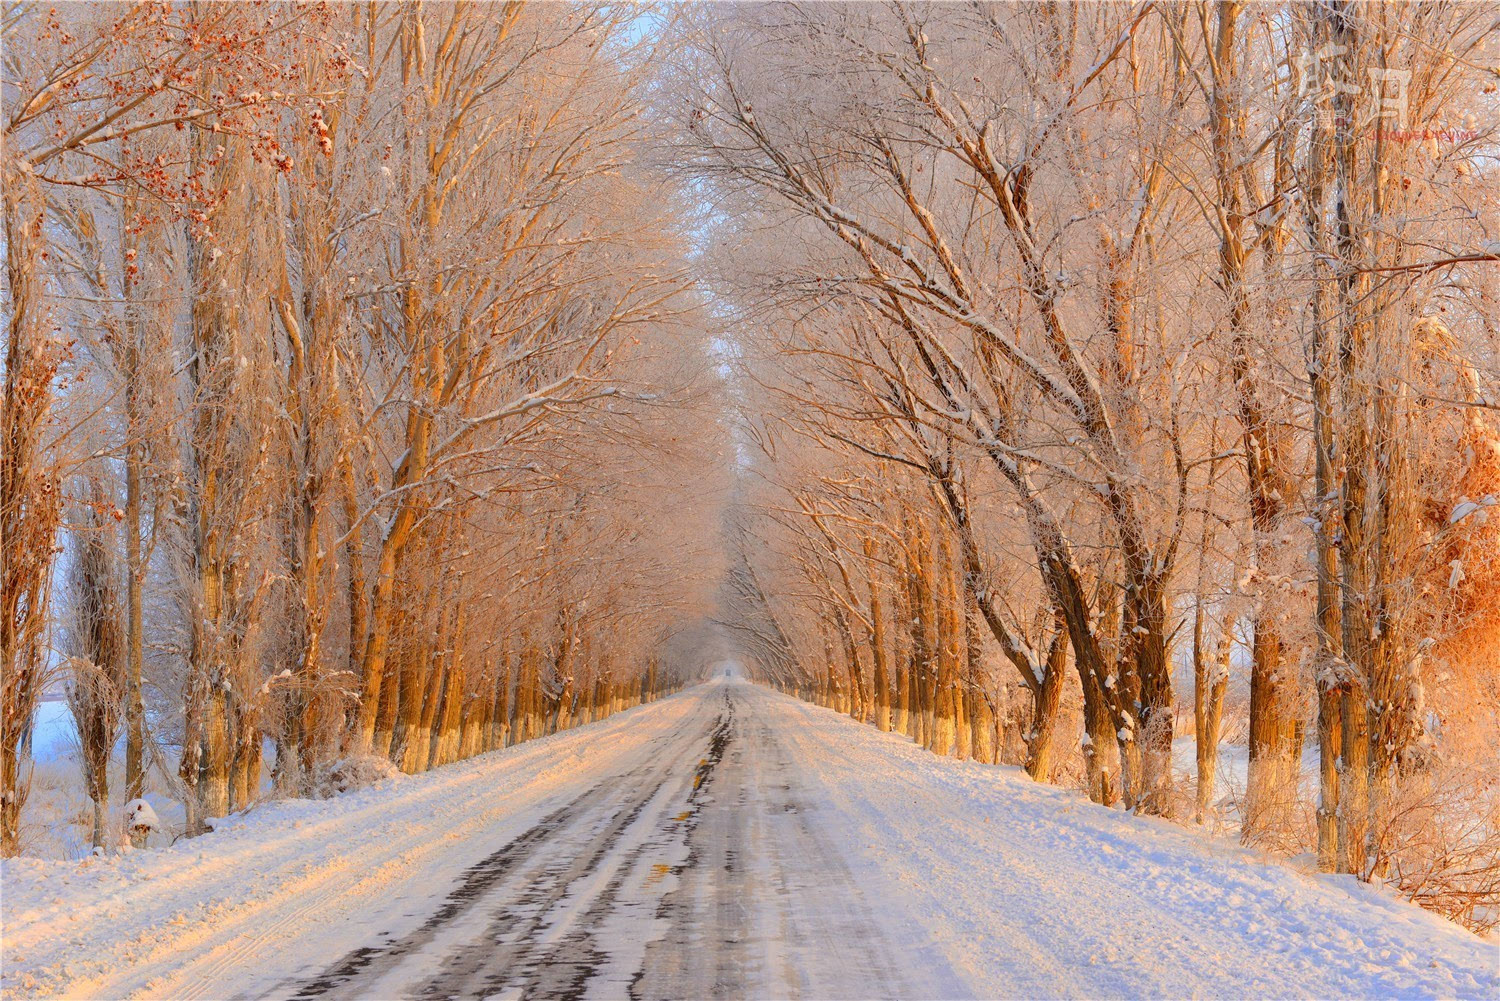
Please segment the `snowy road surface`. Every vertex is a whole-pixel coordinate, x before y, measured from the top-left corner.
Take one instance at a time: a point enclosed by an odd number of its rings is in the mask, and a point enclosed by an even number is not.
[[[1500,992],[1497,946],[1366,887],[1310,875],[1175,827],[1099,809],[1066,790],[1033,785],[1019,771],[938,760],[903,740],[747,683],[709,683],[595,725],[326,802],[288,802],[265,807],[192,844],[80,864],[26,860],[3,862],[4,996],[329,998],[1094,997],[1496,997]]]

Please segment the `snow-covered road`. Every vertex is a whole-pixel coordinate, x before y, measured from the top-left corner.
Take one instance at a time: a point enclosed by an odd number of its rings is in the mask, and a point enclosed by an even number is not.
[[[4,996],[393,998],[398,997],[1091,997],[1142,996],[1495,997],[1500,991],[1497,947],[1365,886],[1314,876],[1175,827],[1096,808],[1069,791],[1034,785],[1018,771],[936,759],[904,740],[753,685],[724,679],[597,724],[330,801],[277,803],[176,848],[83,863],[3,862]]]

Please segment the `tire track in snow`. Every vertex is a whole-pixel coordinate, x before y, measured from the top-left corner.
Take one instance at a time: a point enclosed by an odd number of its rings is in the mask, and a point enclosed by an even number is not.
[[[663,877],[676,868],[650,859],[669,857],[684,840],[699,798],[732,733],[734,706],[727,693],[712,726],[661,739],[647,763],[594,785],[467,871],[439,908],[415,931],[380,945],[360,947],[291,995],[300,1000],[372,997],[578,997],[602,979],[612,978],[617,987],[637,978],[645,946],[642,919],[649,926],[657,899],[670,887]],[[681,804],[688,777],[685,765],[706,741],[708,751],[692,771],[686,811],[668,819],[669,804]]]
[[[849,846],[834,842],[816,821],[821,806],[810,799],[797,776],[798,766],[755,688],[741,687],[739,723],[734,740],[717,770],[688,837],[689,862],[682,867],[680,884],[663,901],[658,914],[669,922],[669,933],[649,944],[643,974],[632,987],[631,998],[818,998],[919,997],[952,980],[948,971],[923,969],[914,977],[899,961],[900,949],[879,931],[865,893],[842,860]]]

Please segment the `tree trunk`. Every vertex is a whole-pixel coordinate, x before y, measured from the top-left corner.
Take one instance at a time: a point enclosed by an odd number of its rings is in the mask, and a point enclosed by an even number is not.
[[[359,678],[365,659],[366,643],[368,639],[368,607],[371,599],[365,572],[363,524],[359,520],[359,496],[354,473],[353,449],[347,449],[341,463],[340,470],[347,537],[343,549],[344,561],[347,571],[347,594],[349,622],[347,668],[355,678]],[[359,726],[360,708],[356,705],[354,712],[346,721],[350,726]]]
[[[508,650],[502,648],[496,666],[495,690],[493,694],[493,706],[491,716],[490,750],[507,747],[510,736],[510,692],[512,680],[511,658]]]
[[[357,747],[365,752],[386,756],[390,754],[396,718],[396,702],[387,690],[388,656],[396,579],[398,547],[388,533],[382,540],[375,587],[369,613],[370,623],[369,634],[364,646],[363,681],[358,718]]]
[[[1195,618],[1193,643],[1195,744],[1197,777],[1195,793],[1195,823],[1204,824],[1214,801],[1222,713],[1229,674],[1229,659],[1232,650],[1233,636],[1226,624],[1216,655],[1210,654],[1204,647],[1202,597],[1200,592]]]
[[[1041,782],[1051,782],[1055,768],[1054,746],[1057,719],[1066,671],[1068,646],[1066,631],[1060,622],[1049,649],[1044,677],[1039,683],[1028,687],[1032,697],[1032,719],[1026,742],[1027,750],[1025,769],[1032,779]]]
[[[1088,796],[1097,803],[1111,807],[1119,798],[1117,744],[1112,720],[1113,715],[1107,704],[1107,697],[1097,677],[1078,662],[1076,646],[1075,658],[1084,696],[1084,722],[1085,728],[1083,750],[1087,780]]]
[[[1311,390],[1314,457],[1314,551],[1317,581],[1315,679],[1317,691],[1319,763],[1319,798],[1316,816],[1319,866],[1323,871],[1339,871],[1344,865],[1339,839],[1343,733],[1343,704],[1348,680],[1343,665],[1336,539],[1338,518],[1333,381],[1337,372],[1336,343],[1336,278],[1329,262],[1334,248],[1328,224],[1328,198],[1333,170],[1333,108],[1322,94],[1314,108],[1302,180],[1304,227],[1316,277],[1310,299],[1311,345],[1308,355],[1308,378]],[[1321,5],[1316,11],[1311,44],[1318,47],[1331,43],[1333,9]]]
[[[449,673],[444,686],[442,712],[437,718],[439,729],[433,742],[432,754],[427,764],[428,769],[451,763],[458,759],[457,742],[461,712],[465,703],[465,681],[462,665],[456,665]]]
[[[228,732],[229,718],[226,694],[221,683],[209,688],[204,724],[204,749],[199,797],[205,818],[220,818],[228,815],[231,758],[232,754]]]
[[[941,581],[936,590],[937,610],[934,620],[938,628],[937,657],[938,665],[934,681],[932,750],[941,757],[953,756],[957,751],[956,702],[955,697],[960,656],[960,626],[959,600],[950,560],[945,558],[939,561]],[[942,546],[944,557],[950,556],[946,536]]]
[[[43,437],[50,421],[55,376],[60,348],[48,331],[37,270],[43,246],[43,205],[29,166],[12,154],[7,156],[4,190],[7,277],[10,296],[4,375],[4,399],[0,403],[0,856],[9,857],[19,852],[19,815],[29,788],[29,774],[22,776],[23,745],[42,684],[43,656],[40,647],[47,617],[48,586],[60,513],[60,483],[43,450]]]
[[[876,562],[876,545],[872,536],[864,539],[864,552],[867,568],[867,577],[869,589],[869,605],[872,630],[871,643],[873,665],[872,696],[875,727],[882,732],[889,732],[892,727],[888,652],[883,608]]]
[[[919,530],[912,543],[910,575],[913,612],[912,625],[911,711],[912,739],[921,746],[930,747],[933,733],[933,718],[932,689],[935,684],[936,634],[934,619],[935,604],[930,569],[931,555],[928,550],[929,540],[925,531]]]
[[[971,685],[966,702],[968,710],[968,723],[971,733],[971,755],[974,760],[989,764],[997,762],[994,735],[994,717],[989,694],[985,685],[982,636],[976,621],[978,610],[971,593],[965,605],[966,625],[966,672]]]
[[[141,413],[141,333],[138,320],[130,325],[126,398],[127,419],[125,541],[126,561],[126,676],[124,709],[126,740],[125,769],[125,797],[127,801],[142,797],[144,789],[144,718],[142,688],[143,647],[143,587],[146,570],[142,555],[141,539],[144,528],[142,506],[142,479],[144,460],[144,423]],[[135,308],[132,304],[128,307],[134,315]]]

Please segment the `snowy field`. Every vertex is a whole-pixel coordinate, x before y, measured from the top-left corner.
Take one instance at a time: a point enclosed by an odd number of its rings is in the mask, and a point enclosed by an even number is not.
[[[76,725],[65,701],[60,696],[40,702],[33,719],[31,787],[20,817],[20,838],[23,856],[47,859],[81,860],[92,853],[92,804],[83,781]],[[155,811],[163,829],[148,836],[151,848],[167,846],[183,829],[184,813],[181,802],[173,799],[157,767],[147,768],[143,797]],[[109,786],[113,808],[107,816],[107,842],[113,845],[123,839],[121,797],[125,784],[125,737],[121,733],[109,764]],[[270,796],[275,744],[267,739],[263,749],[265,766],[262,776],[262,797]],[[176,753],[163,748],[169,770],[176,770]]]
[[[1352,879],[1323,877],[1181,828],[1097,808],[1070,791],[1032,784],[1020,771],[937,759],[904,740],[750,684],[727,679],[555,736],[328,801],[272,803],[196,841],[148,852],[70,862],[23,859],[0,862],[4,914],[3,995],[90,997],[642,996],[915,997],[1496,997],[1500,992],[1497,946]]]

